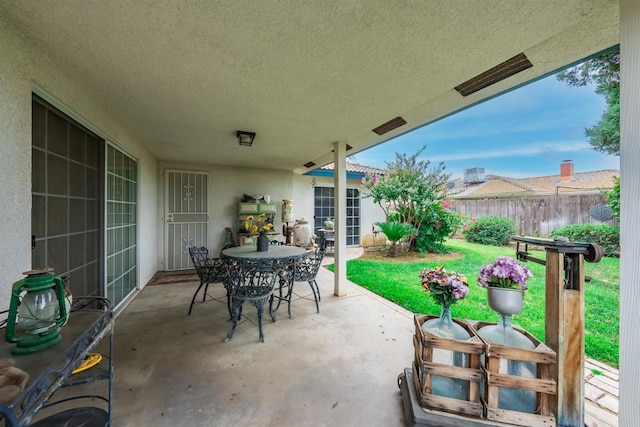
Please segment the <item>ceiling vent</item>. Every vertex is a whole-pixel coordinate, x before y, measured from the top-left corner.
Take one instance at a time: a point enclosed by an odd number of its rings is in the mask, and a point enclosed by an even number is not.
[[[521,53],[502,63],[455,87],[455,88],[461,95],[465,97],[482,89],[509,77],[533,66],[524,53]]]
[[[379,135],[382,135],[403,125],[407,123],[403,118],[398,116],[383,124],[373,129],[373,133],[374,132]]]
[[[313,162],[311,161],[306,163],[305,162],[304,167],[308,168],[312,168],[310,167],[317,165]]]

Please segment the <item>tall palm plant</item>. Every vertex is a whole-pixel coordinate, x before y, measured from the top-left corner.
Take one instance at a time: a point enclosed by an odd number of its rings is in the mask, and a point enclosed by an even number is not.
[[[388,257],[395,257],[397,254],[397,242],[404,237],[410,235],[415,232],[415,228],[411,225],[406,223],[401,223],[397,221],[393,221],[389,222],[377,222],[376,224],[391,243],[391,245],[387,254]]]

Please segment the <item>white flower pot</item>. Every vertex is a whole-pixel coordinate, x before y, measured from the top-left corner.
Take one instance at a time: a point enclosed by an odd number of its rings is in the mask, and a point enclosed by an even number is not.
[[[495,311],[502,314],[509,315],[520,313],[523,307],[523,296],[524,292],[523,290],[493,287],[487,287],[487,293],[489,306]]]

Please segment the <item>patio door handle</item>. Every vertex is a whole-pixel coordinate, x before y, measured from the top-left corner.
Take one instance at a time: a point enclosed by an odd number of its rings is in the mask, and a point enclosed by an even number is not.
[[[34,249],[36,245],[36,237],[37,236],[33,235],[31,237],[31,249]]]

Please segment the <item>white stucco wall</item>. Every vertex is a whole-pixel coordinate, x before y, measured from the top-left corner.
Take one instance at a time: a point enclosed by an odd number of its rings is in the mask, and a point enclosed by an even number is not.
[[[158,192],[157,205],[158,219],[155,223],[155,232],[158,236],[158,244],[156,254],[156,262],[157,270],[164,271],[165,237],[164,229],[165,225],[163,215],[165,207],[165,195],[164,174],[166,170],[196,171],[209,173],[208,190],[209,227],[209,249],[212,255],[217,255],[220,251],[225,238],[225,227],[230,227],[237,239],[237,227],[238,203],[244,194],[271,195],[271,203],[276,203],[277,213],[274,219],[274,231],[282,232],[282,223],[280,217],[282,209],[282,199],[288,199],[292,198],[293,173],[285,171],[244,168],[239,168],[161,161],[157,169]]]
[[[312,186],[313,177],[302,175],[295,175],[293,178],[293,193],[292,197],[293,203],[292,215],[295,220],[303,216],[309,220],[309,224],[313,227],[314,209],[314,190]],[[328,181],[322,184],[324,186],[328,186],[333,187],[333,182],[331,178],[330,183]],[[322,180],[318,177],[315,177],[317,185]]]
[[[139,199],[139,235],[145,237],[139,239],[139,283],[146,283],[156,270],[155,256],[157,244],[153,224],[145,218],[155,218],[157,202],[157,161],[93,99],[92,94],[77,84],[71,76],[65,74],[41,52],[36,49],[17,32],[13,26],[0,15],[0,110],[0,217],[0,278],[0,309],[7,309],[10,296],[11,283],[24,277],[21,273],[31,269],[31,154],[32,92],[35,88],[48,100],[101,136],[114,142],[128,151],[138,159],[140,192]]]
[[[334,182],[333,177],[317,177],[302,175],[295,175],[294,182],[293,201],[294,199],[293,212],[294,218],[300,218],[300,216],[304,216],[312,222],[314,217],[314,190],[312,185],[315,177],[315,185],[325,187],[334,187]],[[364,198],[361,191],[361,207],[360,211],[361,217],[360,233],[362,246],[370,246],[373,241],[372,225],[376,222],[385,221],[385,215],[381,208],[370,198]],[[347,179],[347,188],[360,188],[361,180]]]
[[[283,224],[281,220],[282,204],[283,199],[293,200],[292,218],[297,219],[303,216],[312,221],[314,214],[314,192],[312,184],[314,177],[299,175],[286,171],[228,167],[166,161],[159,161],[156,178],[158,184],[157,205],[157,217],[154,223],[154,232],[159,237],[156,253],[156,267],[158,271],[164,271],[165,245],[165,224],[163,215],[165,208],[165,171],[170,170],[205,172],[209,174],[208,190],[209,230],[209,249],[213,255],[219,254],[225,238],[225,227],[230,227],[237,239],[237,205],[243,194],[268,194],[277,207],[277,213],[274,220],[274,230],[281,233]],[[381,208],[369,199],[361,198],[361,235],[364,242],[372,239],[371,227],[374,222],[384,221],[384,214]],[[315,177],[315,185],[333,187],[333,177]],[[348,180],[348,188],[359,188],[360,180]]]

